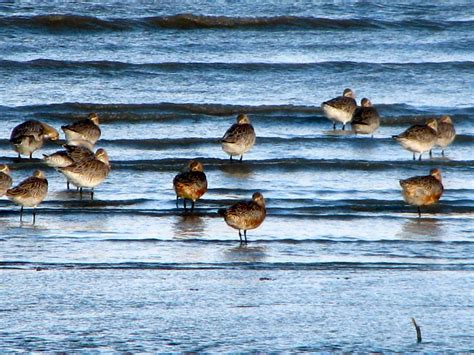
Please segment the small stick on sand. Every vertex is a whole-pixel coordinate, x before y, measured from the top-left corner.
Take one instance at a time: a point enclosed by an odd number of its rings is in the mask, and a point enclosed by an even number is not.
[[[419,325],[418,326],[414,318],[411,318],[412,322],[415,327],[417,335],[417,341],[419,344],[422,340],[421,331],[421,329]]]

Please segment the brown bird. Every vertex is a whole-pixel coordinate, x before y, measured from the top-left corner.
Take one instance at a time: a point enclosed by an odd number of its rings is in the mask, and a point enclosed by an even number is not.
[[[252,196],[252,201],[241,201],[226,209],[219,209],[218,214],[224,217],[227,224],[234,229],[238,229],[239,233],[240,242],[243,243],[241,231],[242,229],[244,232],[245,243],[247,243],[247,238],[246,234],[247,230],[254,229],[261,225],[266,216],[265,201],[263,195],[259,192],[255,192]]]
[[[379,128],[380,124],[380,119],[379,115],[377,111],[373,106],[370,100],[364,97],[361,101],[361,106],[356,109],[353,115],[351,122],[352,130],[357,134],[372,134]]]
[[[63,151],[58,151],[50,155],[43,154],[43,161],[49,166],[55,168],[63,168],[71,165],[74,163],[81,161],[85,159],[90,159],[95,157],[95,153],[88,148],[81,146],[77,146],[66,144],[62,146],[66,149]],[[67,180],[67,189],[69,189],[70,182]]]
[[[14,128],[12,131],[10,139],[15,151],[18,152],[18,159],[22,155],[28,155],[31,160],[33,152],[42,147],[45,139],[56,140],[60,137],[58,133],[52,126],[42,122],[34,120],[30,120],[22,123]]]
[[[4,164],[0,164],[0,197],[4,196],[9,188],[12,186],[12,179],[10,175],[10,171],[8,166]]]
[[[35,222],[36,212],[36,208],[46,197],[48,190],[48,182],[43,172],[37,169],[32,176],[24,180],[17,186],[6,191],[6,195],[11,201],[18,205],[21,205],[20,216],[20,223],[22,220],[22,216],[24,207],[33,207],[33,225]]]
[[[417,206],[418,214],[420,218],[421,216],[420,206],[426,206],[437,203],[443,193],[444,189],[442,182],[441,173],[439,169],[430,169],[430,175],[424,176],[418,176],[399,181],[400,185],[402,188],[402,194],[405,202],[411,205]]]
[[[342,123],[343,125],[342,130],[345,130],[345,125],[351,121],[353,114],[357,107],[354,94],[351,89],[347,88],[343,91],[343,95],[322,103],[321,106],[326,116],[329,120],[333,121],[333,130],[337,129],[336,128],[336,123]]]
[[[97,142],[101,135],[101,130],[99,126],[99,116],[95,113],[90,113],[87,119],[82,120],[74,122],[68,125],[65,125],[61,127],[65,134],[68,142],[79,140],[84,140],[89,142],[93,145]]]
[[[412,152],[413,152],[413,160],[417,159],[416,158],[415,153],[420,153],[419,159],[420,161],[423,153],[431,150],[436,143],[437,137],[437,133],[438,125],[436,119],[429,119],[426,124],[418,125],[414,125],[409,128],[402,133],[391,137],[397,140],[402,146],[402,147]]]
[[[231,162],[233,156],[240,156],[240,162],[243,158],[243,154],[250,150],[254,145],[256,140],[256,136],[255,131],[250,121],[249,117],[245,114],[239,114],[237,118],[237,122],[230,127],[225,133],[223,137],[220,141],[222,148],[230,157]]]
[[[104,149],[98,149],[93,158],[84,159],[65,167],[58,168],[59,171],[65,175],[68,180],[74,185],[79,188],[81,198],[82,200],[82,192],[83,188],[91,188],[91,200],[93,199],[94,193],[94,188],[103,182],[110,172],[110,165],[108,155]]]
[[[207,190],[207,181],[205,173],[203,171],[203,166],[199,161],[191,160],[188,164],[187,171],[179,174],[174,177],[173,182],[174,189],[176,193],[176,206],[178,209],[178,204],[179,198],[182,198],[184,203],[184,208],[186,211],[186,200],[191,200],[191,211],[193,211],[195,203]]]
[[[445,148],[453,142],[455,138],[456,132],[452,120],[450,116],[444,116],[439,119],[438,124],[436,146],[439,146],[442,150],[442,156],[444,156],[444,152]],[[431,150],[430,155],[431,157]]]

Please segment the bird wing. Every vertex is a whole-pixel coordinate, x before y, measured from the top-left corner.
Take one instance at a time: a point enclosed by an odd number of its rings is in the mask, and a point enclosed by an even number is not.
[[[324,104],[328,105],[340,110],[350,111],[350,109],[354,109],[358,106],[357,105],[354,99],[350,97],[342,96],[340,96],[323,103]]]
[[[248,124],[244,124],[238,125],[239,124],[234,124],[227,130],[224,136],[221,140],[221,142],[228,143],[236,143],[240,141],[243,137],[247,137],[248,135],[253,133],[254,135],[254,130],[252,125]]]
[[[61,127],[63,130],[69,130],[85,136],[95,136],[99,137],[101,133],[100,127],[94,124],[91,120],[87,119],[79,121],[75,122],[74,122],[68,125],[65,125]]]
[[[67,154],[74,162],[78,162],[84,159],[93,158],[95,157],[94,153],[89,149],[85,147],[65,144],[64,146],[65,150],[66,148]]]
[[[17,186],[7,191],[7,195],[12,197],[16,196],[36,194],[43,194],[47,192],[48,187],[48,183],[46,179],[42,179],[32,176],[23,181]]]
[[[30,136],[34,138],[36,140],[40,140],[43,130],[43,128],[40,122],[32,120],[23,123],[17,126],[13,129],[11,134],[10,141],[13,142],[18,138],[20,138],[26,136]]]
[[[370,125],[372,121],[376,118],[378,118],[378,112],[372,107],[360,107],[355,110],[352,120],[352,124],[353,123],[361,125]]]

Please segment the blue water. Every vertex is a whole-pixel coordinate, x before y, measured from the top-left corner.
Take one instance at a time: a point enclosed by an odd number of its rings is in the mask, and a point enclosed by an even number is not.
[[[363,2],[226,2],[185,1],[154,4],[112,3],[0,3],[0,163],[9,164],[15,184],[41,167],[49,180],[49,194],[39,208],[35,226],[28,211],[20,225],[17,207],[5,198],[0,198],[0,351],[235,352],[275,351],[290,352],[340,351],[453,352],[474,351],[473,271],[474,167],[472,156],[474,137],[474,18],[469,1],[376,4]],[[103,135],[97,146],[108,150],[113,170],[106,181],[96,189],[94,201],[80,200],[75,192],[66,190],[64,178],[38,158],[59,148],[50,142],[32,160],[17,161],[8,140],[12,128],[27,119],[40,119],[57,128],[92,113],[99,113]],[[382,117],[381,126],[373,138],[333,130],[320,108],[320,103],[341,94],[345,86],[354,89],[358,100],[368,96]],[[412,125],[447,113],[453,118],[458,136],[442,158],[439,150],[417,162],[390,137]],[[260,228],[248,232],[249,246],[239,247],[237,232],[227,226],[215,211],[248,197],[260,190],[266,198],[268,216]],[[171,180],[191,158],[202,160],[210,188],[191,215],[176,209]],[[445,192],[437,205],[424,209],[422,219],[402,200],[398,179],[427,174],[432,167],[441,168]],[[239,113],[248,112],[257,133],[257,143],[240,164],[231,164],[217,142]],[[422,326],[423,343],[417,343],[411,316]]]

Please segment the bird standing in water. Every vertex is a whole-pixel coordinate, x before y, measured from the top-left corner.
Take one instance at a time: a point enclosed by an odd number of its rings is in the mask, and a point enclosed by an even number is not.
[[[405,201],[406,202],[411,205],[417,206],[418,215],[421,217],[420,206],[427,206],[438,202],[444,190],[442,182],[441,173],[440,169],[431,169],[429,175],[425,176],[418,176],[399,181],[400,185],[402,188],[402,195]]]
[[[43,172],[37,169],[32,176],[23,181],[15,187],[7,190],[6,195],[10,200],[16,204],[21,206],[20,215],[20,222],[22,222],[23,211],[24,207],[33,207],[33,225],[35,222],[36,212],[36,208],[46,197],[48,190],[48,182]]]
[[[436,119],[429,119],[426,124],[418,125],[414,125],[409,128],[402,133],[402,134],[391,136],[402,145],[402,147],[412,152],[413,152],[413,160],[417,159],[416,158],[415,153],[419,153],[419,159],[420,161],[423,153],[431,150],[436,143],[437,137],[437,133],[438,125]]]
[[[230,127],[226,132],[223,137],[220,141],[223,150],[230,156],[230,160],[232,161],[233,156],[240,156],[240,162],[243,158],[243,154],[250,150],[254,145],[256,140],[256,136],[255,131],[250,121],[249,117],[245,114],[239,114],[237,118],[237,122]]]
[[[379,128],[380,124],[380,118],[377,111],[373,106],[370,100],[364,97],[361,101],[361,107],[358,107],[355,111],[352,118],[351,123],[352,130],[357,134],[372,134]]]
[[[264,196],[259,192],[255,192],[252,196],[252,201],[242,201],[237,203],[226,209],[219,209],[218,214],[224,217],[226,223],[231,227],[238,230],[241,244],[243,243],[247,243],[247,230],[255,229],[262,224],[266,216],[266,210]],[[242,238],[241,230],[244,230],[244,241]]]
[[[65,125],[61,127],[65,134],[68,142],[79,140],[78,141],[84,140],[89,142],[93,145],[97,142],[101,135],[101,130],[99,126],[99,116],[95,113],[90,113],[87,119],[82,120],[74,122],[68,125]]]
[[[436,146],[439,146],[442,150],[442,156],[444,156],[444,151],[448,145],[449,145],[455,140],[456,132],[452,120],[450,116],[444,116],[439,119],[438,124]],[[430,149],[430,157],[432,153]]]
[[[354,94],[352,90],[347,88],[343,91],[343,95],[322,103],[321,106],[327,118],[333,122],[333,130],[337,129],[336,128],[336,123],[343,123],[342,130],[345,130],[345,125],[352,120],[353,114],[357,107]]]
[[[43,146],[45,140],[49,139],[52,140],[57,140],[59,136],[58,132],[51,126],[42,122],[34,120],[30,120],[22,123],[13,129],[10,137],[10,141],[18,155],[18,159],[23,155],[27,155],[31,160],[33,152],[39,149]]]
[[[205,174],[203,171],[203,165],[199,162],[195,160],[191,160],[188,164],[187,171],[186,171],[175,176],[173,180],[173,186],[176,193],[176,206],[178,209],[178,203],[179,197],[183,199],[184,208],[186,212],[186,200],[191,200],[191,211],[194,211],[195,202],[205,194],[207,190],[207,179]]]

